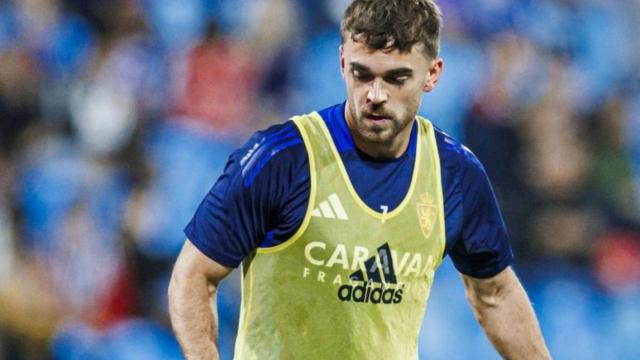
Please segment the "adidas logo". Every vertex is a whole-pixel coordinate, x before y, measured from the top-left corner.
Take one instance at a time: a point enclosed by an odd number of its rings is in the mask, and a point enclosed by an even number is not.
[[[356,286],[349,284],[342,285],[338,290],[337,296],[342,301],[349,301],[358,303],[389,304],[397,304],[402,301],[403,289],[398,287],[397,279],[389,245],[386,243],[377,249],[378,255],[370,258],[364,263],[365,272],[361,269],[351,274],[349,278],[355,281],[362,282],[362,284]]]
[[[336,193],[334,193],[329,196],[327,200],[320,203],[319,206],[312,210],[311,216],[315,217],[321,217],[333,219],[348,220],[348,217]]]

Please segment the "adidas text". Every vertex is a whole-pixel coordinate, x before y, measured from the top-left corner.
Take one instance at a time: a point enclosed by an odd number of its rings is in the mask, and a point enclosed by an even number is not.
[[[340,286],[337,293],[338,297],[341,301],[349,301],[357,303],[369,303],[378,304],[382,303],[387,304],[397,304],[402,301],[403,289],[398,289],[379,287],[374,287],[371,282],[367,282],[365,287],[365,284],[355,286],[347,284]]]

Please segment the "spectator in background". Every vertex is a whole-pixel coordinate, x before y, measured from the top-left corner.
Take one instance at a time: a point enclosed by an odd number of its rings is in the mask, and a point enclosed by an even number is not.
[[[87,152],[97,157],[112,158],[128,146],[137,131],[143,131],[151,117],[160,112],[164,100],[162,91],[158,91],[157,74],[159,65],[158,58],[150,44],[146,24],[141,16],[139,6],[114,3],[107,14],[113,15],[104,19],[104,30],[99,34],[97,45],[86,70],[74,85],[70,98],[69,108],[73,127]]]
[[[627,112],[621,93],[613,90],[611,96],[592,112],[587,120],[589,141],[592,145],[592,154],[586,184],[589,200],[600,218],[599,227],[594,233],[593,260],[595,273],[603,288],[613,294],[625,293],[640,286],[640,237],[637,232],[640,228],[640,218],[629,148],[623,123]]]
[[[38,103],[33,105],[39,110],[36,115],[42,115],[35,121],[51,123],[57,126],[63,126],[67,119],[68,112],[66,103],[71,84],[78,73],[82,71],[86,65],[89,57],[94,49],[94,31],[83,18],[71,12],[65,11],[64,4],[58,0],[18,0],[6,2],[4,6],[0,6],[0,18],[5,18],[9,34],[8,46],[19,48],[27,54],[29,58],[26,62],[34,65],[34,75],[41,77],[41,88],[37,97],[31,99],[38,99]]]
[[[225,40],[218,32],[216,25],[212,20],[208,25],[203,39],[188,52],[185,59],[176,65],[173,80],[173,112],[176,119],[201,126],[220,138],[233,138],[239,136],[252,127],[251,123],[257,116],[258,66],[254,54],[240,44]]]
[[[478,91],[468,107],[468,113],[464,125],[464,136],[468,145],[484,164],[495,187],[497,197],[505,210],[505,220],[509,226],[515,252],[526,259],[533,255],[531,234],[527,225],[534,206],[534,198],[531,190],[527,185],[528,176],[522,167],[524,153],[526,146],[521,135],[520,128],[526,120],[524,114],[541,95],[545,77],[537,70],[543,62],[532,43],[515,32],[509,31],[494,35],[488,45],[487,53],[489,61],[482,91]]]
[[[533,243],[537,246],[532,249],[537,256],[543,255],[550,258],[564,258],[583,262],[588,259],[592,230],[589,224],[593,224],[586,205],[585,185],[591,150],[585,136],[584,127],[570,99],[572,89],[569,85],[572,81],[567,62],[560,57],[551,56],[546,59],[548,65],[543,97],[534,104],[525,120],[521,124],[520,129],[526,148],[523,158],[527,171],[525,175],[526,183],[538,203],[532,225]]]
[[[614,225],[634,224],[638,225],[640,217],[636,195],[629,145],[625,136],[624,120],[627,116],[623,98],[614,91],[612,95],[590,114],[590,117],[586,119],[588,128],[587,136],[588,140],[592,145],[593,153],[588,171],[587,190],[593,200],[603,212],[609,216],[609,222]]]
[[[24,129],[39,118],[39,109],[37,101],[40,94],[42,81],[38,67],[23,49],[19,47],[4,49],[0,49],[0,93],[0,139],[0,152],[10,152],[17,144],[17,139]]]
[[[38,100],[41,92],[42,80],[38,66],[29,56],[24,48],[16,47],[0,49],[0,115],[0,153],[9,153],[16,147],[18,138],[27,127],[38,119],[39,115]]]

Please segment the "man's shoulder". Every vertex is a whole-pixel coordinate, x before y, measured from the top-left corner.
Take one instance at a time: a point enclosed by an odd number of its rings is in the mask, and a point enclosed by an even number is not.
[[[272,125],[264,129],[259,130],[253,133],[243,148],[254,149],[248,152],[249,157],[261,150],[273,149],[273,148],[292,140],[301,139],[300,133],[293,120],[289,120],[284,122]]]
[[[306,151],[300,131],[293,119],[298,117],[298,121],[308,121],[313,114],[317,114],[326,122],[331,121],[336,115],[344,104],[338,104],[316,111],[300,114],[285,122],[273,125],[265,129],[255,132],[241,150],[244,150],[243,161],[243,166],[251,163],[251,159],[255,159],[261,155],[267,157],[262,159],[267,161],[279,154],[278,158],[285,158],[288,156],[304,156],[306,159]]]
[[[462,176],[470,171],[472,174],[485,173],[485,169],[474,153],[462,143],[440,129],[434,126],[434,130],[440,159],[441,167],[444,172],[447,172]]]
[[[279,172],[278,170],[291,169],[303,165],[307,162],[306,151],[303,141],[298,128],[292,120],[273,125],[265,129],[255,132],[245,144],[245,145],[236,151],[235,157],[242,170],[245,186],[250,186],[258,175],[266,170],[270,172]]]

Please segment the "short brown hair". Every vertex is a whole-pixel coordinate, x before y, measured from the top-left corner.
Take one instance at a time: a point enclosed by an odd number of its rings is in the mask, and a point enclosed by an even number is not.
[[[403,52],[409,52],[415,44],[423,44],[425,53],[434,60],[439,54],[439,40],[441,21],[441,13],[439,8],[433,0],[354,0],[346,11],[341,26],[342,43],[349,32],[353,41],[363,41],[369,47],[376,50],[393,48]]]

